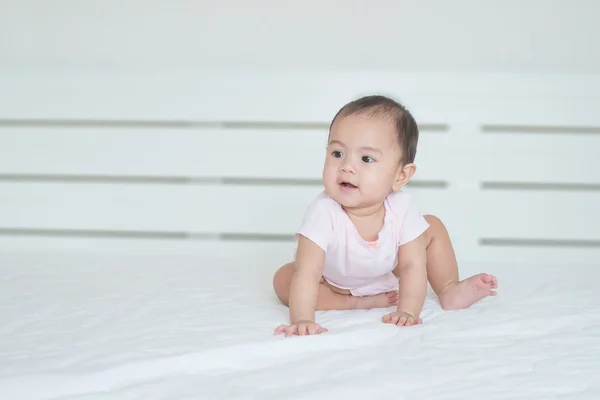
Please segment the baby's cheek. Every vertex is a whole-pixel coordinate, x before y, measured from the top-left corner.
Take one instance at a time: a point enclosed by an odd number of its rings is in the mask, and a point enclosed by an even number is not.
[[[364,174],[361,178],[361,183],[363,183],[363,186],[367,187],[371,190],[379,192],[388,185],[388,181],[387,177],[383,171],[369,171],[369,174]]]
[[[332,185],[336,183],[337,177],[335,173],[330,170],[325,170],[323,176],[323,180],[325,185]]]

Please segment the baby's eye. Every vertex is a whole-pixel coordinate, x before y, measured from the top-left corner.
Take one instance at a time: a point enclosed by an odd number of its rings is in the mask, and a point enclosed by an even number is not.
[[[339,151],[333,151],[332,154],[334,157],[338,158],[342,157],[342,153]]]
[[[374,159],[368,156],[363,156],[362,159],[362,161],[366,163],[370,163],[375,161]]]

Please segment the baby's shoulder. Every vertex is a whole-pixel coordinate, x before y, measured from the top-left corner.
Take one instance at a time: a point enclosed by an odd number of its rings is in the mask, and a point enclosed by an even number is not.
[[[311,202],[307,208],[305,215],[305,219],[314,217],[319,218],[335,219],[337,215],[341,210],[341,206],[332,198],[324,192],[319,193],[315,199]]]
[[[299,229],[297,230],[296,235],[302,235],[315,243],[326,252],[329,246],[335,239],[335,227],[339,220],[339,214],[341,206],[324,192],[322,192],[311,202],[306,211]]]
[[[412,240],[424,232],[429,226],[416,203],[412,195],[403,191],[398,191],[389,195],[386,199],[387,210],[390,214],[390,218],[396,230],[399,235],[398,244],[402,245]]]
[[[404,215],[412,209],[416,208],[416,203],[413,197],[410,193],[403,191],[397,191],[390,193],[386,199],[386,202],[389,210],[396,214],[400,216]]]

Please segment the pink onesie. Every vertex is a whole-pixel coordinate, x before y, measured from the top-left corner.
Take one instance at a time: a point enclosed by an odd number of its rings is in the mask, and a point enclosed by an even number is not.
[[[355,296],[372,295],[398,289],[398,280],[392,272],[396,265],[399,246],[411,241],[423,233],[429,226],[413,201],[412,196],[405,192],[399,191],[391,194],[385,199],[384,206],[386,211],[383,225],[376,242],[368,242],[361,237],[349,217],[339,204],[323,191],[309,206],[297,235],[302,235],[314,242],[326,252],[325,265],[323,275],[324,279],[333,286],[349,290]]]

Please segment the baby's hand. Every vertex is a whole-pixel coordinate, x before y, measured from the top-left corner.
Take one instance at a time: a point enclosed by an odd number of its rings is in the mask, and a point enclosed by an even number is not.
[[[401,311],[397,311],[386,315],[382,317],[382,322],[392,324],[399,326],[410,326],[415,325],[422,324],[421,318],[416,318],[412,313]]]
[[[308,335],[320,334],[329,331],[325,328],[323,328],[318,324],[311,321],[298,321],[294,324],[288,325],[281,325],[277,327],[275,331],[275,336],[285,332],[285,336],[288,337],[296,334],[300,336]]]

